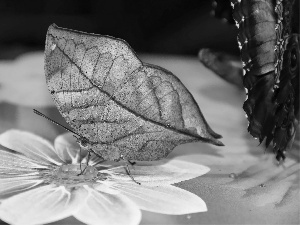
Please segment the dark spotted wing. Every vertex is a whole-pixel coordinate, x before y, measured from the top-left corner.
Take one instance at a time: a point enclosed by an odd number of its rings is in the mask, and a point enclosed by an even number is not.
[[[248,117],[249,123],[248,129],[251,134],[261,142],[265,139],[267,147],[272,141],[273,145],[273,150],[278,160],[285,158],[284,152],[292,144],[299,121],[299,0],[293,0],[289,1],[285,0],[274,1],[272,0],[232,0],[233,10],[233,16],[239,30],[238,41],[241,52],[241,58],[243,62],[244,76],[243,82],[245,87],[248,91],[248,95],[243,107]]]

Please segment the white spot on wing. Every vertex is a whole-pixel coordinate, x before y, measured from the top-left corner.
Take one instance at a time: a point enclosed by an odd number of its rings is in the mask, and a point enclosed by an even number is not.
[[[54,51],[56,47],[56,44],[52,44],[50,48],[52,52],[53,51]]]

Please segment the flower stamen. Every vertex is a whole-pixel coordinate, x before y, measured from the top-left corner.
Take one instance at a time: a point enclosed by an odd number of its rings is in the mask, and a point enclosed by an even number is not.
[[[109,174],[99,172],[95,167],[91,166],[87,166],[84,170],[83,172],[81,169],[80,164],[65,164],[55,168],[54,170],[48,170],[47,172],[43,171],[43,172],[39,174],[44,178],[45,183],[49,183],[58,185],[58,186],[62,185],[66,187],[67,188],[72,188],[78,186],[87,185],[91,185],[96,184],[96,181],[102,180],[102,181],[107,179],[109,175]]]

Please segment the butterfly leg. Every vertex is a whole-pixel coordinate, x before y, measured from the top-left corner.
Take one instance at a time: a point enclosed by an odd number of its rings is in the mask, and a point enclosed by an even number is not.
[[[126,172],[128,176],[132,179],[132,181],[139,185],[141,185],[141,183],[136,181],[132,175],[131,175],[129,167],[129,163],[127,163],[125,169],[126,167]]]
[[[125,169],[127,174],[132,180],[134,182],[139,185],[141,185],[141,183],[136,181],[133,176],[132,176],[130,172],[129,165],[133,166],[134,164],[135,166],[136,162],[132,162],[129,160],[123,157],[125,156],[121,155],[121,159],[123,159],[126,163]]]
[[[137,163],[129,160],[126,161],[132,166],[136,164]]]
[[[82,162],[81,164],[82,159],[81,156],[82,158],[81,151],[82,153],[81,149],[81,147],[79,151],[80,151],[79,155],[80,153],[80,161],[79,159],[80,165],[80,169],[81,173],[77,175],[81,175],[83,173],[82,166]],[[74,136],[74,135],[73,134],[73,136]]]
[[[88,166],[89,160],[90,160],[91,152],[92,151],[88,151],[88,154],[85,168],[82,170],[81,164],[82,165],[80,162],[80,167],[81,173],[77,175],[81,175],[84,174],[85,171]],[[80,149],[80,155],[81,153],[81,147]]]

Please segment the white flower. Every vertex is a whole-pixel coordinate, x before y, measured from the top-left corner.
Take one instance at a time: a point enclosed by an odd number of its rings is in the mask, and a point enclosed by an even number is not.
[[[0,197],[1,201],[0,208],[0,219],[11,224],[41,224],[55,221],[72,216],[85,223],[90,224],[138,224],[142,218],[140,209],[159,213],[175,215],[195,213],[207,211],[205,202],[197,195],[171,185],[175,183],[201,176],[209,171],[207,167],[174,159],[154,162],[138,162],[131,170],[132,175],[141,185],[134,183],[126,173],[124,167],[119,164],[110,165],[99,162],[97,157],[92,157],[88,166],[83,175],[77,175],[81,172],[79,161],[82,157],[82,170],[85,166],[87,152],[82,152],[79,156],[79,148],[70,133],[59,136],[55,139],[54,147],[47,141],[36,135],[26,132],[11,130],[0,135],[0,144],[5,147],[0,148]]]

